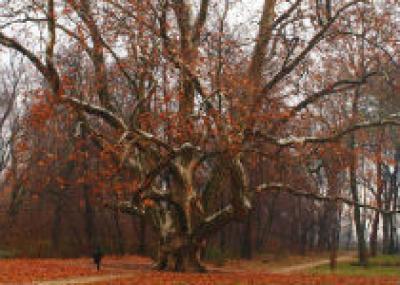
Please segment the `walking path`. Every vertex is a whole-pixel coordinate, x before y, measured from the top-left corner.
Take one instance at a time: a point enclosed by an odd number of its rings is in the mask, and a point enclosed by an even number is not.
[[[111,281],[123,278],[128,278],[134,276],[134,273],[125,273],[123,274],[114,274],[97,276],[93,276],[79,277],[67,279],[58,280],[46,281],[38,281],[32,283],[35,285],[60,285],[81,284],[89,284],[97,282],[107,281]]]
[[[323,259],[315,261],[286,267],[273,270],[269,271],[270,273],[281,274],[286,274],[296,272],[303,271],[317,267],[322,265],[326,265],[330,263],[330,259]],[[355,259],[353,255],[345,255],[347,256],[342,256],[337,258],[337,262],[344,262],[351,261]]]

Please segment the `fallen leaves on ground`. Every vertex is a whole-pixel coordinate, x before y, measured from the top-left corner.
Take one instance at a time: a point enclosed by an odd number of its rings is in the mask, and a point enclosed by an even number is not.
[[[286,275],[280,274],[241,273],[220,273],[198,274],[190,274],[168,273],[153,272],[149,273],[139,273],[133,277],[111,282],[99,282],[94,284],[99,285],[107,285],[111,284],[120,285],[136,284],[147,285],[399,285],[399,279],[391,277],[347,277],[330,275],[318,276],[295,274]]]
[[[0,282],[29,282],[37,280],[48,280],[73,276],[77,276],[92,275],[97,273],[94,267],[90,265],[87,259],[11,259],[6,260],[0,260]]]
[[[159,272],[150,270],[150,259],[136,256],[127,256],[125,257],[106,257],[104,260],[104,268],[98,273],[90,258],[66,259],[8,259],[0,260],[0,283],[24,284],[28,284],[33,281],[56,280],[66,280],[86,276],[129,274],[131,277],[121,277],[121,279],[98,282],[91,284],[102,285],[118,284],[123,285],[133,284],[150,285],[399,285],[399,278],[391,277],[350,277],[330,275],[276,274],[270,274],[251,271],[245,272],[230,272],[226,271],[220,272],[213,270],[206,274],[188,274],[165,272]]]
[[[121,272],[121,268],[111,266],[114,264],[119,264],[122,259],[117,257],[106,257],[103,264],[111,268],[105,268],[98,272],[95,266],[90,258],[64,259],[54,259],[50,258],[42,259],[0,259],[0,283],[28,283],[34,281],[53,280],[76,277],[87,276],[94,276],[104,274],[116,273]],[[147,258],[135,257],[128,257],[123,259],[123,263],[144,264],[149,262]]]

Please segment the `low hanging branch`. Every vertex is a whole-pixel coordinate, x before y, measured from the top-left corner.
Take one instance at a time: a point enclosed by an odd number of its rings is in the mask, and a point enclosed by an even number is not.
[[[381,213],[385,215],[400,213],[400,209],[394,210],[385,210],[372,205],[359,203],[347,198],[339,196],[324,196],[320,194],[296,189],[288,185],[277,183],[272,183],[270,184],[262,184],[256,187],[256,192],[268,191],[273,192],[284,192],[294,196],[301,197],[314,200],[314,201],[325,202],[343,203],[348,205],[367,209],[375,211]]]

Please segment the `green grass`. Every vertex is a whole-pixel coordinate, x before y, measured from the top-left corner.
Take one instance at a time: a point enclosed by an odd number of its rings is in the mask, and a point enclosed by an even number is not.
[[[11,258],[15,257],[16,253],[15,255],[15,252],[6,250],[1,250],[0,248],[0,259],[3,258]]]
[[[400,255],[382,255],[372,258],[369,259],[369,262],[371,266],[396,266],[400,268]]]
[[[334,274],[346,276],[400,276],[400,255],[382,255],[369,259],[369,266],[365,267],[354,264],[354,262],[347,262],[339,263],[335,271],[331,271],[328,265],[319,266],[311,270],[310,269],[310,273],[317,274]]]

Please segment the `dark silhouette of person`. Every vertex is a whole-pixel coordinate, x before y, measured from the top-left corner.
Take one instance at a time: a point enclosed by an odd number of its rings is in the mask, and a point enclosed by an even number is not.
[[[93,253],[93,260],[97,267],[98,272],[100,270],[101,262],[102,259],[104,254],[103,253],[100,247],[101,246],[96,246],[96,247]]]

